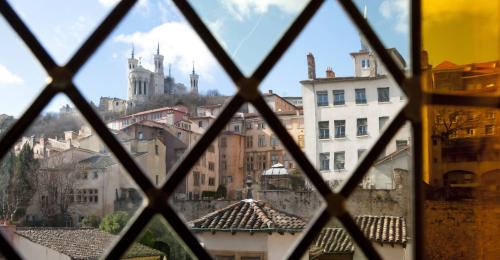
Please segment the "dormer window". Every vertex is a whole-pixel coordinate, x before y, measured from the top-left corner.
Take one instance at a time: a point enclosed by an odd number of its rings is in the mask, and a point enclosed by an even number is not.
[[[369,59],[363,59],[361,62],[362,68],[363,68],[365,69],[370,67]]]

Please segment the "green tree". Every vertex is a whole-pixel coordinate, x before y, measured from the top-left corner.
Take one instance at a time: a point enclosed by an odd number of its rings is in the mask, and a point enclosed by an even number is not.
[[[81,220],[80,225],[82,227],[88,227],[95,228],[99,227],[99,220],[97,216],[92,215],[92,216],[85,217]]]
[[[11,152],[7,154],[2,161],[0,172],[0,210],[1,218],[14,222],[23,215],[31,200],[35,192],[36,172],[38,168],[38,162],[33,155],[33,151],[29,145],[30,144],[25,144],[17,156]]]
[[[130,218],[130,217],[127,212],[121,211],[117,211],[105,216],[99,226],[100,229],[106,232],[113,234],[117,234],[121,232],[121,231],[126,225]]]
[[[216,198],[226,198],[227,194],[227,189],[225,185],[224,184],[220,184],[217,189],[216,194]]]

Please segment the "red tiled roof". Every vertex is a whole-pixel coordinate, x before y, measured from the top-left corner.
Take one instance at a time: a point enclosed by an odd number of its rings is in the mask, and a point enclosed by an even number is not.
[[[455,68],[459,68],[460,66],[449,61],[446,60],[436,66],[435,68],[440,69],[446,69]]]
[[[368,239],[374,242],[386,244],[399,244],[405,246],[407,242],[406,223],[405,219],[403,217],[391,216],[373,216],[366,215],[354,217],[357,225]],[[347,231],[342,228],[336,227],[327,227],[322,230],[309,250],[310,258],[315,259],[324,254],[354,254],[354,244]]]
[[[270,204],[264,202],[251,199],[247,199],[238,202],[208,214],[200,218],[189,222],[191,230],[198,232],[214,232],[218,231],[227,232],[270,232],[276,232],[280,233],[287,232],[293,233],[302,231],[306,227],[306,222],[300,217],[274,209]]]
[[[384,243],[399,244],[403,244],[403,245],[407,243],[407,229],[406,222],[404,217],[390,216],[375,216],[366,215],[355,217],[355,221],[367,238],[375,242]]]

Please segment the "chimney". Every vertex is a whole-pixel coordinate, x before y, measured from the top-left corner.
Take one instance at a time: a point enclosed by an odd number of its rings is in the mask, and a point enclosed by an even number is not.
[[[315,59],[312,53],[308,53],[307,56],[308,74],[308,79],[316,79],[315,63]]]
[[[331,67],[327,67],[326,72],[326,78],[335,78],[335,74]]]

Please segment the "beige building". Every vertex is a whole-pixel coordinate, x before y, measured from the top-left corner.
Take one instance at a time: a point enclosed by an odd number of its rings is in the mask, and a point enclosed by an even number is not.
[[[245,150],[245,173],[251,175],[254,180],[254,185],[259,186],[262,173],[273,165],[280,163],[284,165],[284,167],[293,171],[298,169],[292,158],[281,143],[277,135],[268,127],[266,122],[257,114],[246,114],[244,122]],[[298,110],[287,112],[276,112],[276,114],[297,144],[302,148],[304,147],[304,135],[303,114]]]
[[[225,131],[220,134],[219,141],[219,168],[220,182],[227,188],[227,199],[233,200],[236,199],[242,199],[245,185],[244,164],[244,156],[245,136],[240,133],[229,131]]]

